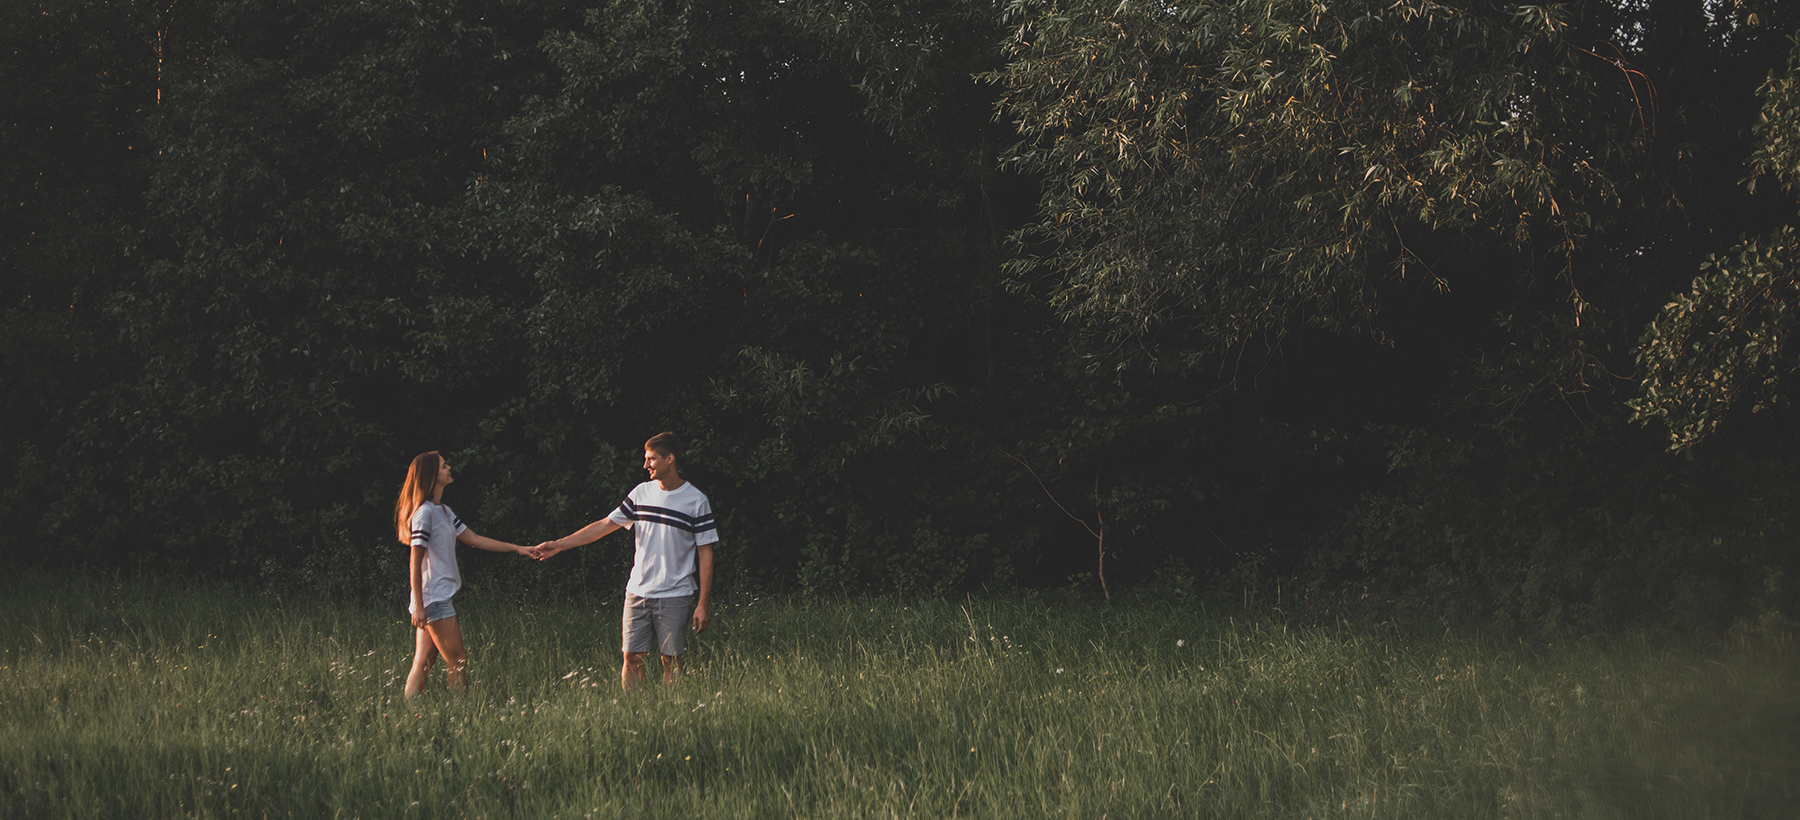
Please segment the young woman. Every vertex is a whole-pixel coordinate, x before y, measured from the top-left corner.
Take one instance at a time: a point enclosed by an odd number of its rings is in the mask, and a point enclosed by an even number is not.
[[[454,481],[450,466],[436,450],[418,455],[412,461],[395,507],[395,523],[400,542],[411,545],[409,568],[411,620],[416,629],[416,651],[404,692],[409,698],[419,694],[438,655],[445,658],[449,687],[459,693],[466,691],[467,655],[451,599],[462,583],[454,551],[456,541],[488,551],[528,554],[528,548],[487,538],[468,529],[442,501],[443,489]]]

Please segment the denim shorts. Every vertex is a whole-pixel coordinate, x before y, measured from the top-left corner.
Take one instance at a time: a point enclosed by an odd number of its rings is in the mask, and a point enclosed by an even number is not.
[[[626,653],[649,653],[653,630],[660,653],[667,656],[679,656],[683,653],[685,629],[694,609],[697,596],[693,595],[663,598],[645,598],[626,593],[622,619],[622,651]]]
[[[425,610],[426,623],[431,623],[457,616],[450,600],[446,599],[426,605]]]

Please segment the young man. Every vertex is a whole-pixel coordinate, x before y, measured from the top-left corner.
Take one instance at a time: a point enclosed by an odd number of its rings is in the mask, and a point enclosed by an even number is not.
[[[661,655],[664,682],[672,681],[682,668],[684,628],[691,615],[694,632],[702,632],[709,625],[708,604],[718,532],[707,496],[679,476],[679,442],[673,433],[663,432],[645,441],[643,465],[650,479],[637,486],[609,516],[563,538],[533,547],[533,556],[541,560],[573,547],[592,542],[624,527],[634,532],[635,558],[627,588],[622,620],[623,658],[620,684],[628,691],[644,682],[644,656],[650,651],[653,632]]]

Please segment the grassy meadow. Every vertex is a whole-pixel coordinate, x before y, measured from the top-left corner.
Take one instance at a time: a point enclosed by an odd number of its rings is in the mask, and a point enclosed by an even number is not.
[[[0,610],[0,818],[858,817],[1087,818],[1789,818],[1800,816],[1800,665],[1791,634],[1769,629],[1725,636],[1523,641],[1460,631],[1346,623],[1305,629],[1241,610],[1146,601],[1108,605],[1073,597],[1030,595],[952,602],[733,600],[716,607],[714,628],[691,644],[687,678],[626,696],[617,690],[617,590],[585,603],[504,600],[467,589],[456,601],[472,656],[470,695],[448,695],[440,670],[421,699],[400,698],[412,642],[398,606],[265,600],[239,591],[38,578],[5,582]]]

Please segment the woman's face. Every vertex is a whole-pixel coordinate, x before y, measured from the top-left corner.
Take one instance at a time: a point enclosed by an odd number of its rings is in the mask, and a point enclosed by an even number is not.
[[[437,474],[436,480],[437,486],[446,486],[454,481],[452,474],[451,465],[445,460],[440,459],[440,467]]]

